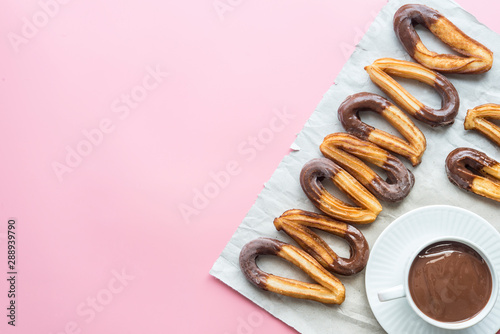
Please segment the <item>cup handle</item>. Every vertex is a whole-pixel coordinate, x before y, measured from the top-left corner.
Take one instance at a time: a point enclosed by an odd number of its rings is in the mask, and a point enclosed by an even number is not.
[[[378,292],[378,297],[381,302],[383,302],[403,297],[405,296],[405,290],[403,284],[396,286]]]

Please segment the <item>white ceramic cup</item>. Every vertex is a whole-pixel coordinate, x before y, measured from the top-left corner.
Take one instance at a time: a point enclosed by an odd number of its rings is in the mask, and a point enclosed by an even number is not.
[[[399,285],[378,292],[378,297],[381,302],[386,302],[395,299],[405,297],[413,310],[425,321],[437,327],[453,330],[465,329],[478,323],[487,316],[495,304],[498,293],[498,284],[496,271],[488,257],[480,247],[472,242],[463,238],[450,236],[448,237],[442,237],[431,240],[417,249],[408,260],[405,270],[403,283]],[[416,305],[411,296],[408,279],[411,266],[414,260],[423,249],[435,243],[444,241],[452,241],[464,244],[475,250],[484,260],[488,266],[492,277],[492,289],[490,297],[484,308],[477,314],[473,317],[464,321],[450,322],[444,322],[433,319],[422,312]]]

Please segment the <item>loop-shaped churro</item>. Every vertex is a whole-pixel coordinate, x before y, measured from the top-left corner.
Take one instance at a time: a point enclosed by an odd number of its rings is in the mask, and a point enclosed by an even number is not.
[[[468,110],[465,118],[464,125],[464,129],[469,130],[474,129],[478,131],[495,143],[500,146],[500,127],[489,121],[486,119],[493,119],[500,120],[500,104],[484,104]]]
[[[415,125],[408,116],[388,100],[378,95],[364,92],[355,94],[348,97],[340,106],[338,110],[338,117],[344,128],[348,132],[360,138],[371,142],[387,150],[400,155],[410,160],[413,166],[417,165],[421,162],[421,158],[426,148],[426,140],[424,135]],[[359,112],[367,110],[376,112],[386,119],[407,141],[401,139],[384,131],[373,128],[360,120]]]
[[[248,280],[259,288],[287,296],[304,299],[308,299],[324,303],[335,304],[341,304],[345,299],[345,288],[342,283],[315,260],[314,258],[304,251],[294,246],[269,238],[259,238],[248,243],[243,247],[240,253],[239,260],[242,271]],[[260,255],[272,255],[280,257],[290,262],[301,269],[314,280],[319,284],[308,283],[292,279],[286,278],[270,274],[263,271],[256,265],[256,258]]]
[[[499,163],[482,152],[471,148],[457,148],[450,153],[446,160],[446,169],[449,181],[457,186],[473,193],[492,199],[496,201],[500,201],[500,163]]]
[[[361,184],[351,175],[335,163],[325,158],[318,158],[310,161],[304,165],[300,175],[300,183],[302,188],[306,195],[316,207],[331,217],[348,222],[360,224],[372,223],[383,208],[375,197]],[[327,191],[321,182],[322,178],[328,178],[342,191],[348,195],[359,207],[352,206],[335,197]]]
[[[372,81],[394,101],[403,109],[417,119],[434,127],[448,125],[453,123],[459,109],[459,96],[457,91],[453,85],[447,78],[440,74],[415,63],[406,61],[388,58],[382,58],[377,60],[372,65],[364,67]],[[392,75],[399,77],[413,79],[426,84],[436,89],[442,99],[442,108],[437,110],[423,104],[412,95],[395,80],[390,76]]]
[[[293,209],[285,212],[279,217],[274,220],[274,224],[277,230],[282,230],[295,240],[304,250],[312,256],[324,267],[330,271],[343,275],[353,275],[363,270],[367,263],[369,254],[369,247],[367,242],[361,231],[349,224],[331,219],[327,216],[301,210]],[[313,232],[310,228],[316,228],[333,234],[346,240],[350,247],[350,258],[346,259],[338,256],[323,239]]]
[[[445,17],[436,10],[424,5],[418,4],[403,5],[395,14],[393,23],[396,35],[405,49],[412,58],[426,67],[440,72],[457,73],[466,73],[473,74],[486,72],[492,67],[493,59],[493,53],[483,45],[470,37],[463,32]],[[462,56],[447,54],[439,54],[426,49],[414,27],[415,24],[421,24],[426,28],[434,35]]]
[[[326,136],[323,142],[320,146],[321,151],[325,157],[335,162],[353,176],[369,190],[373,194],[379,199],[392,202],[400,201],[408,195],[414,184],[414,176],[405,166],[400,160],[385,150],[374,144],[360,139],[352,135],[345,133],[336,133]],[[384,180],[360,159],[362,159],[384,170],[387,174],[387,180]]]

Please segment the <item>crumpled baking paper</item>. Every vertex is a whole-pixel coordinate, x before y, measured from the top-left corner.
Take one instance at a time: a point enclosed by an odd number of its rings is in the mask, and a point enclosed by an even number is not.
[[[372,92],[385,96],[371,81],[363,68],[379,58],[387,57],[411,60],[396,37],[392,27],[393,15],[400,6],[407,3],[425,3],[421,1],[392,0],[382,9],[339,74],[335,82],[326,93],[298,136],[292,146],[301,148],[292,152],[284,158],[212,268],[211,274],[301,333],[383,333],[369,306],[365,291],[365,271],[351,277],[338,276],[346,287],[346,301],[341,305],[325,305],[317,302],[290,298],[260,290],[247,281],[240,270],[238,258],[241,249],[247,242],[260,237],[270,237],[296,245],[294,241],[285,234],[274,229],[273,220],[287,210],[295,208],[318,212],[304,194],[299,183],[299,176],[302,166],[311,159],[322,157],[319,146],[327,134],[344,131],[337,117],[337,110],[342,101],[349,95],[360,92]],[[477,213],[500,230],[500,221],[498,214],[499,203],[478,196],[459,189],[448,181],[445,169],[445,160],[449,152],[458,147],[471,147],[484,152],[495,160],[500,160],[500,149],[475,131],[464,131],[463,124],[467,109],[486,103],[500,103],[500,60],[496,58],[492,69],[488,73],[477,75],[447,75],[460,94],[460,110],[453,125],[439,128],[433,128],[413,119],[415,123],[423,132],[427,140],[427,147],[420,165],[413,169],[406,159],[400,158],[415,175],[415,185],[407,198],[396,204],[381,202],[383,210],[375,222],[366,226],[359,226],[371,247],[382,231],[396,218],[413,209],[427,205],[444,204],[459,206]],[[500,36],[483,25],[452,0],[427,0],[425,4],[439,11],[467,34],[491,49],[497,58],[500,54]],[[275,257],[264,257],[258,262],[262,269],[279,275],[308,280],[307,276],[291,265]],[[409,80],[398,79],[396,79],[424,103],[434,107],[441,107],[440,97],[431,87]],[[430,50],[450,53],[443,44],[423,28],[417,29],[424,43]],[[397,135],[381,117],[366,111],[362,116],[363,121]],[[348,256],[348,248],[341,239],[320,233],[340,256]]]

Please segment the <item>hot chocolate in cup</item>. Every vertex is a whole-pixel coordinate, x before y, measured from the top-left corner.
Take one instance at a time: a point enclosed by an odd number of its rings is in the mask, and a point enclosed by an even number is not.
[[[488,257],[479,246],[465,239],[456,237],[441,237],[430,241],[418,248],[408,260],[405,271],[403,284],[378,292],[379,300],[383,302],[398,298],[405,297],[412,308],[422,319],[435,326],[447,329],[463,329],[475,325],[489,314],[495,303],[498,293],[498,285],[496,273]]]

